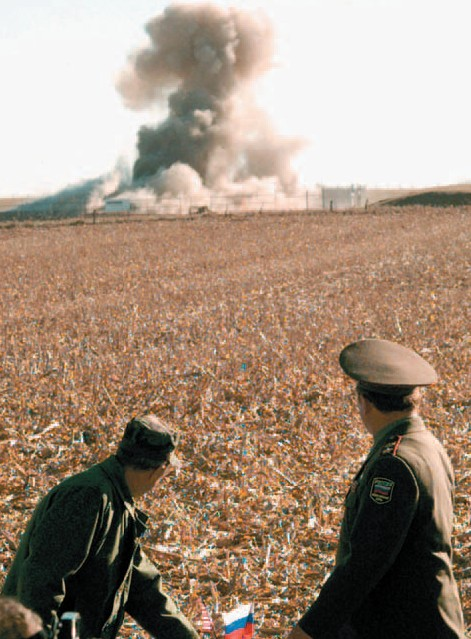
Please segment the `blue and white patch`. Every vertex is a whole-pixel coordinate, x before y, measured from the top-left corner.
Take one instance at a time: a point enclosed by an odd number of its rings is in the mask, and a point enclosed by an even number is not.
[[[393,481],[386,478],[379,477],[375,477],[372,482],[370,492],[370,497],[375,503],[379,504],[383,504],[388,503],[391,501],[393,490],[395,484]]]

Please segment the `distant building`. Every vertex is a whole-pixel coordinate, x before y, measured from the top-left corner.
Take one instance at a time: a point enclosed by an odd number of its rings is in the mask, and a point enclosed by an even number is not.
[[[103,211],[105,213],[115,213],[130,212],[136,208],[134,204],[128,199],[116,199],[114,198],[105,200],[105,203]]]
[[[366,201],[366,187],[356,185],[352,185],[347,187],[321,187],[322,203],[322,209],[344,209],[357,208],[363,206]]]

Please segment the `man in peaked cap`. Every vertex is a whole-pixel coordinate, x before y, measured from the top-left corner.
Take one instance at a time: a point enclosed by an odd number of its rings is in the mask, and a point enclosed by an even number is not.
[[[80,638],[115,639],[126,612],[156,639],[195,639],[199,635],[162,589],[159,571],[146,557],[139,544],[139,538],[146,529],[146,515],[136,507],[134,500],[150,490],[179,463],[173,452],[178,442],[178,435],[164,422],[152,414],[130,420],[116,454],[85,471],[66,479],[48,493],[36,508],[6,579],[2,594],[16,597],[19,601],[39,614],[50,632],[65,611],[76,611],[81,615]]]
[[[323,586],[318,597],[289,634],[288,639],[464,639],[464,624],[457,586],[452,573],[451,540],[453,510],[453,473],[450,461],[443,447],[425,426],[419,415],[420,387],[432,384],[438,380],[434,369],[417,353],[398,344],[378,339],[365,339],[351,344],[341,351],[340,364],[345,373],[356,381],[359,412],[364,425],[375,441],[365,461],[354,477],[345,500],[345,508],[334,570]]]

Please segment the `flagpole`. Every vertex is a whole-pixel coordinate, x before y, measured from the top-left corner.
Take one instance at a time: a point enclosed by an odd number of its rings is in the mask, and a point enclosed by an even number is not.
[[[217,616],[219,613],[219,598],[217,590],[213,582],[211,580],[210,582],[210,586],[215,605],[215,609],[214,611]],[[219,639],[218,634],[217,636],[215,625],[213,621],[212,633],[214,638],[215,639]]]
[[[219,639],[216,633],[215,625],[213,620],[211,618],[211,633],[203,633],[203,637],[207,634],[209,634],[209,636],[213,636],[214,639]],[[207,608],[201,596],[200,597],[201,604],[206,608],[207,611]]]

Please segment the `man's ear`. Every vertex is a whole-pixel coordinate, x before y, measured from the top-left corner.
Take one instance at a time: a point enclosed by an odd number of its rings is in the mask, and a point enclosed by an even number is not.
[[[163,469],[162,466],[161,466],[150,469],[150,476],[152,481],[156,481],[161,477],[163,473]]]
[[[151,475],[150,476],[152,481],[156,482],[157,481],[165,475],[167,470],[167,466],[168,465],[164,464],[162,465],[157,467],[150,470]]]
[[[364,420],[367,415],[369,415],[373,406],[362,394],[358,393],[358,406],[360,415],[362,420]]]

